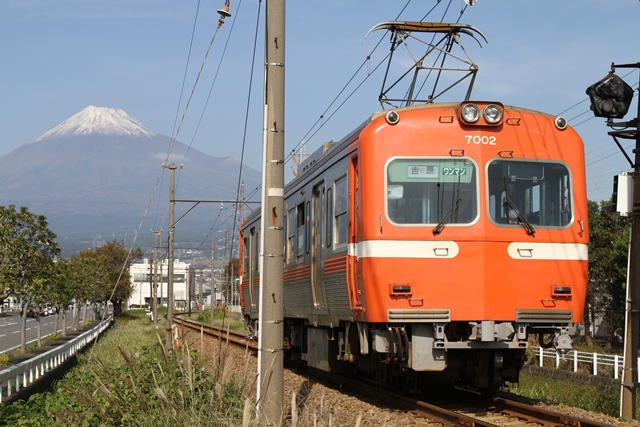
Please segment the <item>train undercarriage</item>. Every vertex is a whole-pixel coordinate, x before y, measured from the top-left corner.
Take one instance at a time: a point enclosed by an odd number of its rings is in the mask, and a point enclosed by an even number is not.
[[[380,386],[400,388],[407,392],[427,391],[434,386],[465,386],[490,395],[506,383],[518,383],[519,373],[525,361],[528,333],[548,333],[551,338],[547,344],[557,345],[559,351],[565,351],[571,343],[566,327],[524,325],[510,322],[471,322],[380,324],[356,322],[344,322],[338,327],[315,327],[300,319],[286,319],[284,333],[284,348],[286,357],[305,361],[308,366],[327,371],[365,378]],[[252,320],[252,325],[257,329],[257,323]]]

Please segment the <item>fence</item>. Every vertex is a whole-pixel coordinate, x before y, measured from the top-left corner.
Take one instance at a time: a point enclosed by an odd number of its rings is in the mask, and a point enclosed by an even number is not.
[[[562,357],[553,349],[544,349],[540,347],[536,350],[539,367],[545,366],[545,360],[553,360],[556,369],[570,369],[574,372],[583,371],[588,371],[593,375],[607,375],[615,379],[619,379],[623,369],[624,361],[624,357],[619,355],[602,354],[596,353],[583,352],[572,350]],[[640,367],[640,357],[638,361]],[[546,367],[550,367],[548,362]]]
[[[21,387],[25,388],[37,380],[46,373],[60,365],[88,345],[110,326],[114,316],[110,315],[93,328],[87,331],[70,341],[62,345],[9,368],[0,371],[0,402],[9,397],[14,393],[20,392]]]

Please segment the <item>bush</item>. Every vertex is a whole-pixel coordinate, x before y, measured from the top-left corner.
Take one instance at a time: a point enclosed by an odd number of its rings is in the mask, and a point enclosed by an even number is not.
[[[0,355],[0,366],[5,366],[8,364],[9,360],[10,359],[8,354],[4,353],[3,353],[1,354]]]

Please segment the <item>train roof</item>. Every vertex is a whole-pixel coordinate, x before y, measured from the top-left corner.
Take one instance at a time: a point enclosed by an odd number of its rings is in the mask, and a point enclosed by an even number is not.
[[[489,101],[487,100],[470,100],[466,101],[447,102],[427,103],[423,103],[407,106],[387,109],[372,113],[370,121],[386,114],[390,111],[406,111],[423,109],[448,107],[455,108],[464,102],[477,103],[498,103],[502,105],[505,110],[531,113],[552,118],[556,117],[554,115],[540,111],[511,105],[506,105],[494,100]]]

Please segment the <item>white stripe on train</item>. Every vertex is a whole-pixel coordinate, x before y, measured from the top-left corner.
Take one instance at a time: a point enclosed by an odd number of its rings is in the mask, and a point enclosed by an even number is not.
[[[453,241],[416,241],[394,240],[368,240],[348,245],[348,255],[363,258],[455,258],[460,252],[458,244]],[[522,242],[511,242],[508,247],[507,252],[512,259],[533,260],[571,260],[584,261],[588,260],[588,248],[587,244],[571,243],[544,243]]]

